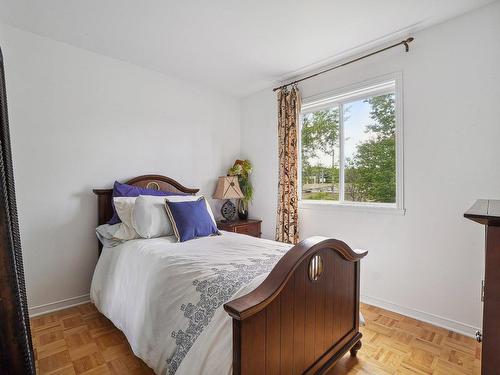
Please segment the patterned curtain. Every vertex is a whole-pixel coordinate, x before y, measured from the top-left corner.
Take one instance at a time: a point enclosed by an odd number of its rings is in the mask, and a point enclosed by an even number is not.
[[[295,244],[298,242],[298,132],[300,109],[300,97],[298,88],[294,86],[289,91],[285,88],[278,91],[277,99],[278,101],[278,127],[279,149],[279,170],[278,201],[276,235],[277,241]]]

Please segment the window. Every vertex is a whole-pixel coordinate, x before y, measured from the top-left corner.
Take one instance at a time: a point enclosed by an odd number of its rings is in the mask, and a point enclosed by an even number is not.
[[[301,203],[335,203],[345,205],[388,207],[402,209],[401,164],[400,160],[401,146],[399,77],[393,77],[343,92],[303,101],[300,131]]]

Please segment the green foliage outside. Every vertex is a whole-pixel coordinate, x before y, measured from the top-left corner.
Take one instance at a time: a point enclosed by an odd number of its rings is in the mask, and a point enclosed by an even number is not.
[[[330,192],[315,192],[313,193],[304,193],[303,195],[303,199],[318,200],[333,200],[335,201],[339,199],[338,194],[333,194]]]
[[[394,203],[396,196],[396,156],[395,133],[395,101],[394,94],[388,94],[369,98],[365,102],[371,105],[370,118],[372,122],[366,125],[366,131],[371,135],[369,140],[358,143],[355,153],[352,158],[346,160],[345,173],[345,201]],[[313,112],[306,115],[303,120],[302,135],[302,185],[304,199],[338,200],[339,176],[335,152],[338,148],[339,126],[339,111],[335,108]],[[325,167],[321,165],[312,165],[312,160],[318,156],[318,150],[332,157],[332,167]]]
[[[335,167],[337,155],[335,155],[335,150],[338,149],[339,125],[339,111],[335,108],[313,112],[303,117],[301,136],[302,178],[302,184],[321,183],[330,185],[338,189],[339,177],[339,169]],[[317,157],[319,151],[332,156],[332,167],[326,167],[319,164],[312,165],[310,160]],[[303,199],[338,199],[338,192],[333,188],[329,195],[324,193],[312,195],[308,192],[303,193]]]
[[[308,162],[308,160],[317,156],[318,151],[321,151],[328,155],[332,155],[332,161],[336,158],[334,152],[336,147],[338,147],[339,127],[339,111],[335,108],[319,111],[306,115],[303,120],[302,131],[302,160]]]

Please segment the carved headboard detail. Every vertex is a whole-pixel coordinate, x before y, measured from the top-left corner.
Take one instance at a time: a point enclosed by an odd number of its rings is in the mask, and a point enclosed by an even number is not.
[[[173,179],[162,175],[142,175],[125,182],[127,184],[147,188],[169,192],[176,192],[190,194],[196,194],[200,189],[187,188]],[[111,219],[113,212],[111,202],[112,204],[112,189],[93,189],[93,192],[98,196],[98,225],[104,224]],[[99,255],[102,246],[99,242]]]

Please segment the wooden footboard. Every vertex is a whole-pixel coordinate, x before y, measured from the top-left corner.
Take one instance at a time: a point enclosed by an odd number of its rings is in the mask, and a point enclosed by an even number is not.
[[[349,350],[354,356],[361,346],[359,328],[359,285],[360,259],[366,255],[367,251],[354,251],[342,241],[320,237],[312,237],[296,245],[284,255],[261,285],[252,292],[224,305],[225,309],[233,319],[233,374],[322,374]]]

